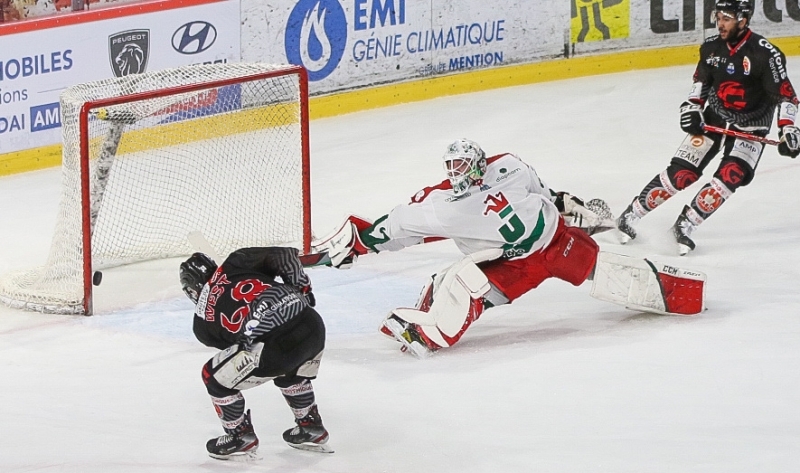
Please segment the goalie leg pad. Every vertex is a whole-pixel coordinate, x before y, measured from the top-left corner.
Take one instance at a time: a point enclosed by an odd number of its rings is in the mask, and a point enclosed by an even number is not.
[[[429,340],[439,347],[448,347],[457,342],[466,330],[483,312],[483,296],[489,292],[491,287],[486,276],[476,264],[494,259],[502,255],[502,249],[490,249],[466,256],[435,277],[423,290],[415,309],[399,308],[392,311],[382,325],[381,331],[403,342],[391,325],[391,317],[397,317],[406,323],[414,325],[414,329],[421,333]]]
[[[695,315],[705,310],[705,287],[706,275],[701,272],[682,269],[645,259],[641,259],[604,252],[599,253],[591,294],[595,298],[620,305],[630,309],[661,314]]]
[[[482,260],[480,256],[467,256],[448,268],[445,272],[439,275],[434,282],[434,289],[433,300],[429,312],[439,330],[446,336],[453,337],[461,331],[471,312],[470,308],[472,300],[479,299],[490,290],[489,282],[486,276],[476,264],[474,259]]]

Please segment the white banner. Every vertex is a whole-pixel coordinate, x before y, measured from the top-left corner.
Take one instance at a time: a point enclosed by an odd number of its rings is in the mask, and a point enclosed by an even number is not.
[[[318,94],[475,69],[561,58],[596,52],[611,52],[658,47],[700,45],[703,39],[716,33],[710,19],[715,0],[331,0],[242,0],[242,59],[246,61],[288,62],[305,66],[309,70],[311,94]],[[758,0],[752,23],[753,30],[770,38],[800,35],[800,8],[797,0]]]
[[[0,36],[0,154],[15,151],[61,143],[59,93],[68,86],[111,77],[198,63],[240,61],[240,12],[237,0],[148,13],[22,33]]]

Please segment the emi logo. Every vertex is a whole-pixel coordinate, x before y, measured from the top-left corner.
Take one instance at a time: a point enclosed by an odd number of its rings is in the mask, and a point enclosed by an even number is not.
[[[176,30],[172,37],[172,46],[178,53],[189,55],[197,54],[207,50],[213,45],[217,38],[217,29],[211,24],[204,21],[193,21],[183,25]]]
[[[150,33],[149,29],[142,29],[138,30],[128,30],[109,36],[109,56],[112,69],[116,77],[122,77],[131,74],[137,74],[145,72],[149,56],[150,46]]]

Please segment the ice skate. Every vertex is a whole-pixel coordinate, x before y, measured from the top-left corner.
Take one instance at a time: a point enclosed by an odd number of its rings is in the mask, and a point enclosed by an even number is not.
[[[242,423],[235,431],[227,433],[224,435],[208,441],[206,445],[207,450],[210,457],[221,460],[244,461],[250,461],[258,459],[257,451],[259,443],[250,420],[250,411],[248,410]]]
[[[633,225],[639,221],[639,217],[636,216],[634,212],[631,203],[616,221],[616,226],[619,232],[618,235],[620,243],[625,244],[636,238],[637,234],[633,226]]]
[[[415,324],[409,323],[394,314],[390,314],[383,322],[381,328],[381,332],[392,337],[403,345],[402,351],[408,351],[417,358],[427,358],[440,348],[440,347],[428,338]]]
[[[679,216],[672,228],[672,231],[678,245],[678,251],[681,256],[683,256],[695,249],[696,245],[690,237],[691,234],[696,227],[687,217],[686,214],[690,207],[685,206],[683,211]]]
[[[327,444],[329,437],[328,431],[324,427],[316,406],[315,405],[306,416],[300,419],[296,419],[296,425],[294,428],[287,430],[283,433],[283,438],[287,443],[291,447],[302,450],[324,453],[333,453],[334,451]]]

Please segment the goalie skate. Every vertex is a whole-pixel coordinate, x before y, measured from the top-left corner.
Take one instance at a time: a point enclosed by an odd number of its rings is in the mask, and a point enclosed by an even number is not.
[[[414,325],[405,321],[392,312],[383,322],[380,330],[384,335],[389,335],[402,344],[401,351],[410,353],[417,358],[422,359],[429,357],[440,348],[428,340],[427,343],[425,335],[415,328]]]

